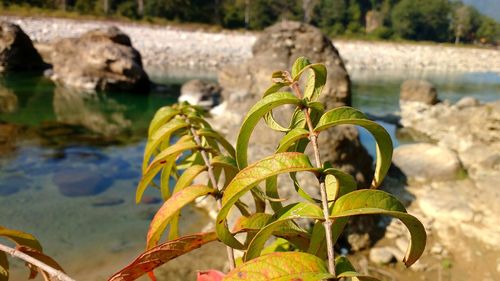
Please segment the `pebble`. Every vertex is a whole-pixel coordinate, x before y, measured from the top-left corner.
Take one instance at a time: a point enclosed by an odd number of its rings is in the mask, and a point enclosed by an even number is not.
[[[57,171],[53,176],[53,181],[63,195],[69,197],[90,196],[100,194],[109,188],[112,184],[113,180],[102,175],[95,171],[90,171],[80,168],[71,167],[67,168],[63,168]]]
[[[390,250],[389,251],[386,247],[382,247],[380,248],[372,248],[369,253],[369,257],[371,262],[378,264],[387,264],[394,260],[394,256]]]
[[[106,197],[102,197],[95,200],[90,204],[95,207],[101,207],[110,206],[119,205],[125,202],[125,200],[121,198]]]

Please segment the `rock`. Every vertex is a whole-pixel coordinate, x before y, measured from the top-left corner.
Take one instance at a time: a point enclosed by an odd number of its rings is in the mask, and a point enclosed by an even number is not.
[[[53,181],[63,195],[69,197],[90,196],[100,194],[109,188],[112,184],[112,180],[94,171],[85,170],[78,168],[62,168],[53,175]]]
[[[351,97],[350,80],[341,57],[329,38],[318,29],[310,25],[292,21],[283,21],[266,28],[257,40],[252,48],[253,58],[243,64],[225,67],[219,72],[218,79],[222,89],[222,98],[230,104],[238,104],[242,106],[237,110],[245,111],[258,100],[270,85],[270,76],[275,70],[290,69],[296,58],[303,56],[309,58],[311,62],[318,62],[325,63],[328,71],[327,82],[323,90],[322,99],[326,104],[327,109],[342,105],[350,105]]]
[[[16,144],[16,140],[18,136],[20,133],[20,128],[17,126],[13,124],[3,123],[0,122],[0,155],[5,156],[15,151],[17,146]]]
[[[145,204],[158,204],[162,202],[162,199],[158,197],[150,196],[143,196],[141,202]]]
[[[8,196],[16,193],[22,190],[29,188],[32,183],[32,181],[24,176],[18,175],[11,175],[13,176],[8,176],[4,178],[0,178],[0,196]]]
[[[366,33],[370,33],[381,27],[382,27],[384,18],[383,14],[381,12],[374,10],[372,10],[367,12],[365,17],[366,27],[365,26]]]
[[[409,244],[409,242],[408,238],[404,237],[399,237],[401,238],[396,239],[396,245],[399,250],[403,252],[406,252],[408,248]]]
[[[473,97],[464,97],[455,103],[455,106],[460,109],[468,107],[472,107],[480,105],[480,104],[479,100]]]
[[[5,21],[0,20],[0,72],[9,71],[16,71],[39,70],[46,68],[46,65],[34,47],[30,39],[18,25]]]
[[[412,178],[419,181],[438,181],[453,180],[459,178],[462,171],[461,164],[456,153],[452,150],[428,143],[419,143],[417,144],[409,144],[398,147],[394,150],[393,158],[393,162],[408,178]]]
[[[401,85],[400,96],[400,102],[405,102],[410,101],[415,102],[419,102],[431,105],[436,104],[438,101],[436,88],[429,82],[424,80],[407,80]]]
[[[58,83],[71,87],[90,90],[121,90],[141,92],[148,92],[150,86],[149,79],[143,68],[141,57],[139,53],[131,44],[129,37],[116,27],[111,27],[104,29],[97,29],[89,31],[76,38],[65,38],[52,43],[53,48],[50,54],[50,60],[53,65],[53,72],[51,79]]]
[[[122,198],[106,197],[102,197],[95,200],[90,204],[95,207],[103,207],[110,206],[119,205],[125,202],[126,201]]]
[[[198,105],[208,109],[212,108],[220,103],[220,95],[221,89],[219,85],[213,82],[206,81],[195,79],[187,82],[182,85],[181,90],[181,94],[178,100],[180,103],[185,101],[193,105]]]
[[[369,258],[371,262],[378,264],[388,264],[393,261],[395,257],[394,256],[392,252],[385,247],[380,247],[382,248],[372,248],[369,253]]]
[[[435,255],[439,255],[444,252],[444,247],[440,244],[434,244],[431,248],[431,253]]]

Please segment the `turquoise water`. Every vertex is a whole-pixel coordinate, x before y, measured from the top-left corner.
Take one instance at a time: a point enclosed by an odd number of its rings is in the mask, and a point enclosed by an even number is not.
[[[152,76],[155,81],[168,84],[162,92],[153,92],[149,95],[138,95],[131,93],[83,93],[53,85],[48,79],[30,74],[10,74],[0,78],[0,225],[33,233],[41,240],[47,252],[59,260],[69,273],[81,280],[90,280],[87,275],[89,267],[108,267],[100,274],[91,280],[100,280],[127,263],[143,246],[149,220],[159,206],[158,194],[153,191],[148,192],[148,204],[135,205],[133,199],[136,185],[140,176],[139,171],[148,124],[157,109],[176,100],[182,82],[190,78],[189,73],[181,75],[157,73]],[[379,78],[362,76],[353,78],[353,105],[363,111],[378,115],[390,113],[398,110],[399,86],[404,78],[380,74]],[[434,75],[429,79],[436,84],[441,99],[457,100],[466,95],[474,96],[483,101],[497,100],[500,96],[500,78],[497,74],[483,73],[479,74]],[[374,153],[374,144],[368,133],[361,131],[361,140]],[[398,145],[393,124],[383,124],[389,131]],[[214,73],[208,73],[205,78],[214,78]],[[196,221],[185,222],[195,225]],[[19,265],[13,268],[20,271]]]

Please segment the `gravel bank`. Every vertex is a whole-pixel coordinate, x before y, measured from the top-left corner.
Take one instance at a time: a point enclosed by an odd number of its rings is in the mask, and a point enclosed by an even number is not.
[[[217,68],[229,63],[238,63],[251,57],[251,47],[256,39],[256,35],[252,33],[226,31],[219,33],[213,33],[201,31],[185,31],[167,26],[147,26],[128,23],[118,23],[102,21],[88,21],[46,18],[25,18],[0,16],[0,19],[8,20],[19,24],[32,39],[37,42],[49,42],[55,38],[75,36],[92,28],[116,25],[130,36],[134,45],[142,53],[144,64],[149,68],[166,68],[174,66],[212,68]],[[412,71],[419,70],[425,71],[472,72],[483,72],[490,71],[500,73],[500,50],[417,44],[380,42],[334,40],[335,45],[346,62],[348,70]]]

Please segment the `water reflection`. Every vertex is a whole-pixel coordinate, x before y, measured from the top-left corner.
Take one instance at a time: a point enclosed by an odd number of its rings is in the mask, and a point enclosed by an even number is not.
[[[78,125],[83,127],[94,133],[100,134],[107,137],[112,136],[116,136],[131,129],[133,121],[125,116],[127,106],[103,94],[99,94],[94,92],[84,93],[76,90],[57,86],[54,91],[53,106],[57,122],[64,124],[74,125]]]

